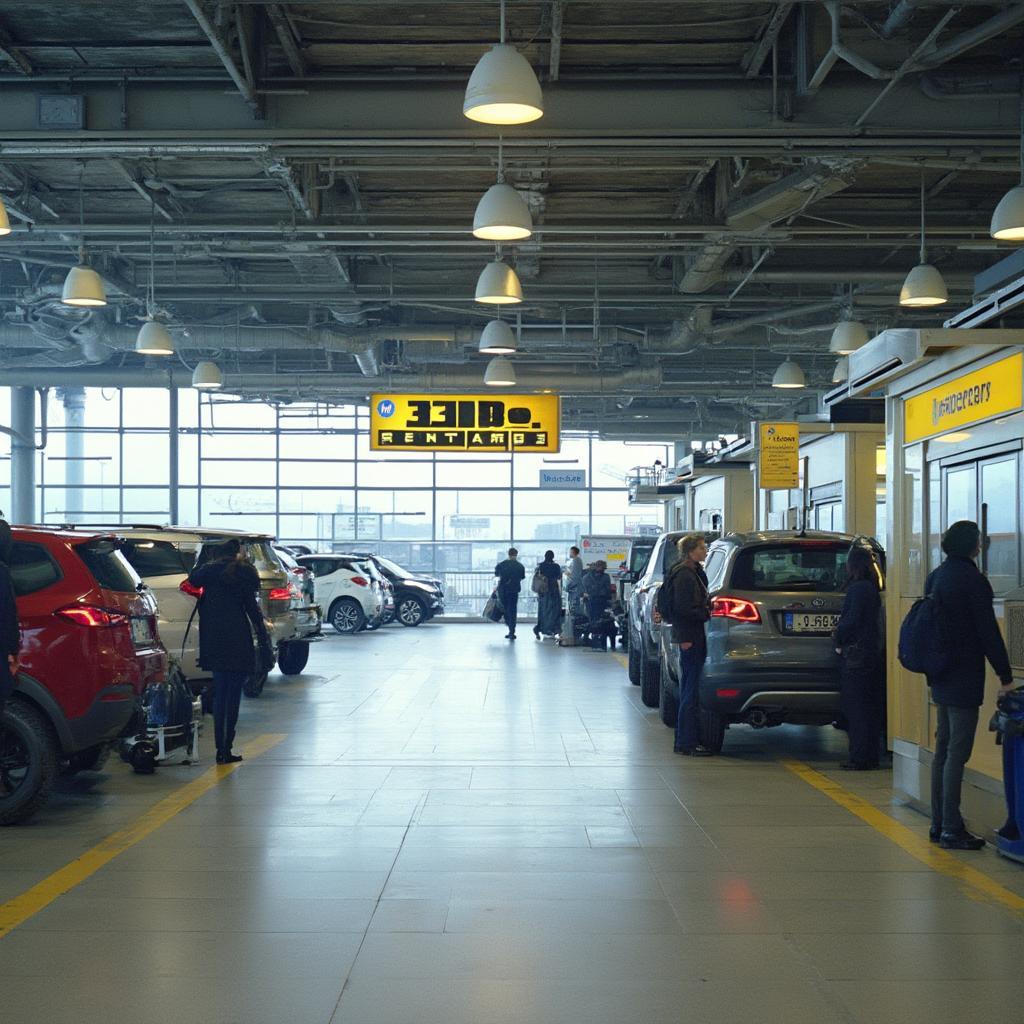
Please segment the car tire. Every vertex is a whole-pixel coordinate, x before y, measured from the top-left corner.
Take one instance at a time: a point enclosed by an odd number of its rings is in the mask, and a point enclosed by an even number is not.
[[[396,606],[396,618],[403,626],[416,627],[427,619],[427,610],[422,601],[414,597],[401,599]]]
[[[20,701],[8,701],[0,715],[0,825],[10,825],[23,822],[33,815],[48,799],[59,772],[59,752],[57,740],[48,722],[37,709]]]
[[[310,646],[308,642],[298,641],[288,641],[279,645],[278,652],[278,668],[286,677],[300,674],[308,662]]]
[[[660,681],[661,674],[660,667],[660,662],[656,660],[652,661],[641,651],[640,656],[640,677],[641,699],[645,707],[654,708],[659,707]]]
[[[251,698],[257,698],[261,696],[268,677],[268,673],[264,672],[246,676],[243,682],[242,690],[245,696]]]
[[[701,708],[698,715],[698,733],[701,746],[716,754],[720,753],[723,747],[727,724],[725,718],[716,712]]]
[[[110,743],[104,743],[75,753],[69,757],[64,774],[74,774],[84,771],[100,771],[105,765],[110,755],[112,747]]]
[[[641,677],[641,671],[640,660],[641,654],[636,643],[631,643],[628,648],[628,675],[630,682],[634,685],[640,685]]]
[[[328,617],[332,626],[338,634],[349,635],[354,634],[363,629],[366,623],[366,616],[359,602],[352,598],[338,598],[332,605],[329,611]]]

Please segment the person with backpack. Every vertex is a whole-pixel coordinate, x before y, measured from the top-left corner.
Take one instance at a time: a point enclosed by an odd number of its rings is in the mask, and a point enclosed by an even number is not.
[[[555,556],[551,549],[544,553],[544,560],[536,568],[531,589],[538,595],[538,620],[533,630],[536,639],[541,639],[542,635],[557,636],[561,630],[561,601],[560,582],[562,578],[562,567],[554,560]]]
[[[877,576],[872,555],[866,548],[857,546],[851,549],[846,564],[848,583],[842,612],[833,634],[835,648],[842,658],[840,682],[840,705],[847,722],[849,759],[839,766],[845,770],[876,770],[879,766],[879,744],[883,696],[880,620],[881,601]]]
[[[672,642],[679,647],[679,697],[674,752],[686,756],[711,756],[714,752],[700,745],[698,724],[699,706],[699,686],[707,651],[705,626],[710,617],[710,606],[707,577],[702,565],[707,555],[707,545],[703,534],[688,534],[678,541],[679,560],[667,573],[658,594],[657,609],[662,619],[672,626]]]
[[[516,634],[518,599],[522,582],[525,578],[525,567],[518,560],[518,549],[509,547],[507,558],[496,565],[494,575],[498,578],[497,593],[508,629],[505,639],[516,640]]]
[[[1004,642],[993,609],[993,589],[974,561],[980,551],[980,529],[973,521],[958,521],[951,525],[940,542],[947,559],[927,577],[925,592],[944,628],[945,642],[936,637],[939,658],[926,676],[938,714],[935,750],[933,754],[930,840],[945,849],[980,850],[986,841],[967,830],[960,812],[961,791],[964,768],[971,755],[984,691],[986,657],[1000,680],[1002,694],[1013,687],[1013,676]],[[905,640],[901,630],[901,649]]]

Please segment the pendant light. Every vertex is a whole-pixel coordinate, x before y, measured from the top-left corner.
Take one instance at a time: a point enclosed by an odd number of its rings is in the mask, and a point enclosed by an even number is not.
[[[87,265],[84,242],[84,162],[80,174],[80,228],[79,265],[71,268],[66,277],[63,287],[61,300],[63,304],[79,307],[101,307],[107,304],[104,286],[98,273]]]
[[[993,214],[990,227],[990,234],[996,240],[1024,242],[1024,76],[1022,78],[1020,109],[1021,122],[1020,139],[1020,166],[1021,184],[1010,189],[999,202]]]
[[[499,259],[487,264],[479,276],[475,292],[476,302],[498,305],[515,304],[524,301],[520,282],[514,270]]]
[[[0,236],[11,234],[11,229],[7,209],[0,198]]]
[[[543,116],[543,100],[540,85],[530,64],[514,47],[505,42],[505,1],[500,2],[500,42],[481,57],[470,76],[465,95],[463,113],[468,119],[487,124],[524,124],[535,120]]]
[[[807,385],[804,373],[800,366],[787,356],[784,362],[779,366],[774,375],[772,383],[772,387],[780,389],[802,389]]]
[[[164,325],[157,321],[155,313],[155,199],[151,196],[150,255],[150,273],[146,304],[147,312],[146,319],[138,334],[135,345],[136,353],[147,355],[168,356],[175,352],[174,341]]]
[[[514,386],[516,382],[514,367],[510,360],[502,356],[496,356],[490,360],[485,370],[484,379],[485,386],[500,387]]]
[[[847,356],[841,356],[836,363],[831,376],[831,383],[836,384],[845,383],[848,379],[848,360]]]
[[[502,142],[499,136],[497,183],[489,188],[478,202],[474,216],[473,235],[481,240],[508,241],[529,238],[533,231],[532,217],[528,206],[518,191],[505,183],[502,153]]]
[[[482,354],[499,355],[508,355],[517,352],[517,343],[515,335],[510,326],[503,320],[492,320],[485,325],[479,341],[478,351]]]
[[[212,390],[222,388],[223,381],[222,374],[215,362],[203,360],[197,364],[193,373],[192,382],[192,388],[200,390]]]
[[[899,302],[901,306],[912,308],[923,308],[944,304],[948,299],[948,291],[941,274],[938,269],[928,263],[925,238],[925,191],[924,172],[922,169],[921,184],[921,231],[919,264],[908,273],[900,293]]]
[[[853,309],[853,290],[851,286],[848,306],[843,319],[835,325],[831,338],[829,348],[830,353],[842,356],[848,355],[862,347],[869,339],[869,332],[864,324],[852,319]]]

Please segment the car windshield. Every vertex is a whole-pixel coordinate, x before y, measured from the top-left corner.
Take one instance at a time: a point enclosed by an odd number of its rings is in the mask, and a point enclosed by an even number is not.
[[[244,544],[248,558],[258,571],[280,571],[282,564],[269,541],[263,540],[244,540]]]
[[[292,570],[299,568],[299,566],[295,559],[287,552],[278,548],[274,548],[275,552],[278,558],[285,567]]]
[[[140,577],[145,578],[185,574],[188,569],[180,551],[171,542],[139,539],[130,539],[122,545],[122,552]]]
[[[637,573],[641,573],[646,566],[650,554],[653,548],[653,544],[635,545],[630,549],[630,571]]]
[[[760,546],[744,550],[737,556],[732,574],[731,586],[741,590],[834,592],[842,589],[846,582],[845,565],[850,545],[841,542],[823,541],[794,541],[789,543]]]
[[[128,562],[118,549],[118,543],[111,539],[101,539],[78,545],[75,550],[100,586],[111,591],[127,593],[135,592],[139,581]]]
[[[399,577],[411,577],[413,574],[387,558],[376,555],[376,561],[384,570],[393,574]]]

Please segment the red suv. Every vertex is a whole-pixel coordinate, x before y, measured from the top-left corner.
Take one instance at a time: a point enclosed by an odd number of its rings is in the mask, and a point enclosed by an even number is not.
[[[23,821],[45,801],[61,766],[73,771],[99,768],[107,757],[111,745],[132,722],[143,688],[166,677],[167,655],[157,635],[155,599],[119,551],[120,542],[112,536],[29,527],[14,527],[10,566],[22,632],[21,669],[14,692],[0,717],[0,825]]]

